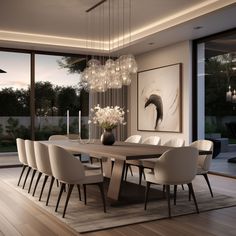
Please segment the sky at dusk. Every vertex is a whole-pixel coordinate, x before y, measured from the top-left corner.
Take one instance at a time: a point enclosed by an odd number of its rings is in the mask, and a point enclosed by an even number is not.
[[[6,52],[0,51],[0,68],[8,73],[0,73],[0,90],[4,88],[11,87],[14,89],[18,88],[19,89],[24,88],[22,89],[27,89],[30,83],[30,55],[25,53]],[[79,83],[80,78],[79,74],[69,74],[67,70],[60,68],[57,62],[62,56],[58,56],[44,55],[36,54],[35,59],[35,81],[50,81],[53,85],[64,86],[75,86]]]

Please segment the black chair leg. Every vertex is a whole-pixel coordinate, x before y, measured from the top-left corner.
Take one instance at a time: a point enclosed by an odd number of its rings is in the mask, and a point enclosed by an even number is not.
[[[103,163],[102,158],[98,161],[100,161],[101,172],[103,176]]]
[[[124,174],[125,178],[124,177],[125,181],[127,181],[127,177],[128,169],[128,164],[126,164],[125,167],[125,176]]]
[[[51,192],[55,178],[52,176],[51,175],[51,180],[49,189],[46,203],[46,206],[48,206],[49,201]]]
[[[86,190],[86,186],[87,185],[83,184],[84,196],[84,202],[85,206],[87,203]]]
[[[147,206],[149,191],[150,191],[150,187],[151,183],[149,182],[147,182],[145,194],[145,199],[144,210],[146,210]]]
[[[17,186],[19,186],[21,179],[25,170],[27,166],[28,165],[23,165],[21,173],[18,181]]]
[[[28,192],[29,194],[30,192],[33,181],[35,175],[37,170],[34,169],[32,175],[29,187]]]
[[[103,183],[98,183],[99,188],[100,190],[103,203],[104,214],[105,212],[106,214],[106,204],[104,191],[104,187]]]
[[[198,213],[199,213],[198,205],[196,199],[193,187],[192,183],[189,183],[188,185],[189,191],[191,194],[193,198],[195,205],[197,214]]]
[[[138,166],[139,170],[139,185],[141,185],[143,172],[143,167],[142,166]]]
[[[213,193],[211,187],[208,177],[208,175],[207,174],[203,174],[204,177],[206,181],[210,191],[212,197],[213,197]]]
[[[81,185],[77,184],[77,187],[79,195],[79,200],[82,201],[81,195],[80,186]]]
[[[174,205],[176,205],[176,201],[177,191],[177,185],[174,185]]]
[[[131,176],[133,176],[133,174],[132,170],[131,165],[128,165],[129,171],[130,169]]]
[[[65,185],[65,183],[62,183],[60,189],[60,191],[58,197],[56,206],[55,211],[56,213],[60,202],[60,201]]]
[[[182,185],[182,190],[184,190],[184,185],[182,183],[181,187]]]
[[[43,173],[39,172],[37,180],[35,184],[35,185],[32,196],[36,195],[35,194],[36,188],[37,190],[38,183],[42,175],[42,174]]]
[[[46,184],[48,177],[46,174],[45,176],[42,187],[39,198],[39,201],[41,201],[42,193],[43,195],[44,188]]]
[[[24,189],[27,179],[31,170],[31,167],[28,167],[28,170],[24,181],[22,189]]]
[[[167,196],[168,208],[168,215],[170,219],[171,217],[171,212],[170,197],[170,185],[166,185],[166,192]]]
[[[63,213],[62,218],[66,217],[65,216],[66,211],[69,200],[74,186],[74,184],[69,184],[67,196],[65,204]]]

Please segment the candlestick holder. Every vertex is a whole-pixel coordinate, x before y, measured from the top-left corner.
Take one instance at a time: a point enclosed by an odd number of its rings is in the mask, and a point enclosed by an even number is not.
[[[79,132],[79,141],[81,144],[85,144],[94,143],[94,139],[92,139],[91,140],[90,135],[89,135],[88,139],[83,139],[82,140],[81,135]]]

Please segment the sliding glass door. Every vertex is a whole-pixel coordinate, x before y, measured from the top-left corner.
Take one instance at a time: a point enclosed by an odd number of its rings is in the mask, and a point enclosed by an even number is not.
[[[66,115],[69,110],[69,132],[78,134],[78,115],[80,109],[82,116],[82,125],[81,130],[83,138],[86,138],[88,133],[88,114],[89,98],[88,93],[81,88],[80,83],[80,71],[83,70],[86,64],[86,58],[81,55],[67,55],[38,53],[34,52],[6,51],[2,50],[0,53],[0,117],[0,153],[12,152],[16,152],[16,138],[19,137],[26,139],[44,140],[53,134],[66,134],[67,130]]]
[[[30,54],[26,53],[22,53],[8,52],[0,51],[0,68],[6,73],[0,73],[0,152],[12,152],[16,151],[16,138],[19,137],[26,139],[31,138],[30,105]]]

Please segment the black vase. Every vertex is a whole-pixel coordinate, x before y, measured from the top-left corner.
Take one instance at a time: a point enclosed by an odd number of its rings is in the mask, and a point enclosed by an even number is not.
[[[115,141],[115,138],[113,132],[112,134],[112,129],[105,129],[102,135],[101,136],[101,141],[103,145],[113,145]]]

